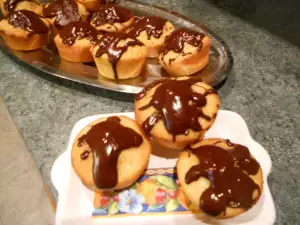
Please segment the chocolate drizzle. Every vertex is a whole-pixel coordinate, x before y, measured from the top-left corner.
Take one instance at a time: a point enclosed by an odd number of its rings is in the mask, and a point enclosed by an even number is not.
[[[128,9],[116,5],[106,4],[99,7],[98,11],[94,12],[91,17],[91,22],[96,26],[100,26],[105,24],[109,24],[113,25],[115,23],[123,23],[129,20],[134,16],[132,12]]]
[[[147,33],[148,38],[149,40],[152,36],[158,39],[159,38],[160,38],[163,33],[163,29],[167,21],[159,17],[153,16],[149,16],[151,17],[144,17],[138,20],[133,24],[129,27],[127,32],[130,36],[135,37],[135,38],[139,36],[142,31],[146,31]]]
[[[101,122],[93,126],[86,134],[79,138],[78,145],[79,145],[83,142],[87,143],[91,149],[93,153],[94,161],[93,170],[94,182],[96,186],[100,189],[106,189],[113,188],[117,185],[118,181],[117,163],[120,153],[124,150],[134,147],[140,146],[143,142],[142,136],[132,129],[127,127],[122,126],[120,122],[120,118],[116,117],[110,117],[105,121]],[[83,160],[87,158],[86,154],[90,154],[85,151],[81,156]]]
[[[196,79],[179,80],[171,79],[164,79],[154,84],[150,84],[150,88],[147,87],[135,97],[138,100],[142,99],[145,95],[146,91],[158,85],[149,103],[139,108],[139,110],[144,110],[152,106],[157,110],[147,119],[143,122],[142,126],[145,132],[149,135],[152,129],[157,122],[162,119],[167,130],[173,137],[174,142],[176,135],[184,134],[187,135],[190,129],[194,131],[201,131],[202,127],[198,121],[200,117],[209,120],[213,119],[203,113],[202,109],[207,103],[206,96],[210,94],[217,94],[217,92],[212,89],[206,90],[204,94],[198,93],[192,90],[191,86],[202,80]]]
[[[24,10],[20,10],[18,11],[14,11],[10,12],[7,16],[7,20],[9,24],[13,25],[15,27],[19,27],[26,31],[31,35],[36,34],[45,34],[49,32],[49,28],[48,27],[43,21],[40,16],[30,11]]]
[[[257,161],[252,158],[247,147],[238,144],[234,144],[229,141],[229,146],[234,148],[230,150],[226,150],[220,147],[213,145],[204,145],[190,151],[197,156],[201,164],[192,167],[187,173],[185,177],[186,184],[189,184],[197,180],[201,177],[207,178],[210,182],[210,187],[204,191],[200,199],[200,209],[204,212],[212,216],[217,216],[226,211],[226,207],[250,209],[257,199],[253,199],[253,192],[257,190],[260,196],[260,187],[248,176],[257,174],[260,167]]]
[[[64,26],[68,25],[71,22],[81,21],[81,17],[78,10],[78,6],[76,2],[73,0],[57,0],[43,7],[43,15],[46,17],[56,17],[54,23],[56,27],[60,29]]]
[[[73,45],[76,39],[80,39],[87,38],[91,43],[95,44],[97,40],[97,32],[95,28],[89,24],[81,21],[77,21],[79,22],[72,22],[63,28],[59,31],[59,34],[62,39],[63,44],[68,45]]]
[[[201,33],[191,30],[184,28],[180,28],[172,33],[166,40],[165,42],[165,46],[162,48],[161,52],[164,57],[169,51],[173,51],[176,53],[184,55],[191,54],[189,53],[185,53],[184,50],[184,44],[187,43],[195,47],[196,47],[199,52],[202,48],[203,44],[202,42],[205,35]],[[169,60],[169,64],[170,64],[177,58],[172,58]]]
[[[143,46],[143,44],[139,41],[135,39],[130,38],[127,34],[123,33],[116,33],[110,32],[112,33],[106,33],[102,36],[97,44],[99,47],[96,53],[96,57],[100,57],[104,54],[107,54],[109,60],[113,68],[115,79],[118,79],[117,70],[117,63],[123,54],[127,51],[128,47],[133,46]],[[120,41],[124,41],[124,45],[119,45]]]
[[[25,0],[7,0],[4,2],[4,9],[8,12],[12,11],[16,8],[17,4]],[[34,0],[26,0],[27,1],[36,2],[38,5],[38,2]]]

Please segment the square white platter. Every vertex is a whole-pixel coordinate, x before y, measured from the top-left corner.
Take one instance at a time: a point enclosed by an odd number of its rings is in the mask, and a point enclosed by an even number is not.
[[[92,218],[94,193],[85,187],[75,173],[71,164],[71,152],[72,144],[80,130],[93,121],[102,117],[123,115],[134,119],[134,113],[117,113],[97,115],[84,118],[77,122],[72,130],[67,150],[54,162],[51,173],[51,179],[59,195],[57,204],[56,219],[56,225],[92,225],[96,224],[103,225],[136,225],[178,225],[183,225],[220,224],[227,224],[260,225],[258,224],[269,225],[275,222],[276,215],[274,203],[268,186],[267,179],[271,169],[271,160],[269,155],[265,149],[258,143],[252,139],[245,121],[241,116],[234,112],[224,110],[220,110],[215,122],[206,134],[204,138],[220,138],[229,139],[233,142],[247,146],[251,153],[258,161],[262,167],[264,178],[264,187],[262,195],[257,204],[245,213],[236,217],[225,220],[205,222],[199,220],[192,214],[186,214],[182,215],[174,214],[169,214],[158,216],[155,214],[141,216],[137,215],[133,216],[96,218]],[[151,156],[148,168],[167,168],[174,167],[177,160],[163,158],[152,155]]]

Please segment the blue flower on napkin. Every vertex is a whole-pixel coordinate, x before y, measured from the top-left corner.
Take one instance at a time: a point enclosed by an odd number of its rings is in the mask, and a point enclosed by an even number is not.
[[[141,212],[142,212],[143,208],[142,204],[145,203],[145,200],[143,195],[137,193],[135,189],[129,189],[131,190],[126,190],[120,193],[119,194],[119,198],[118,207],[121,212],[129,213],[133,214],[137,214]]]

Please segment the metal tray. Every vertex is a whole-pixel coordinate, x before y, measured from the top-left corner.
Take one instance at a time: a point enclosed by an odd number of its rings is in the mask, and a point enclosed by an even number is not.
[[[103,77],[98,78],[98,71],[93,63],[89,64],[75,63],[66,61],[60,58],[55,47],[55,45],[52,40],[45,48],[29,52],[22,52],[9,49],[2,38],[0,40],[0,47],[3,52],[19,64],[38,73],[43,73],[69,80],[100,88],[107,89],[119,92],[132,93],[138,93],[144,86],[153,81],[169,75],[160,66],[157,59],[148,59],[142,75],[137,78],[119,81],[110,80]],[[210,63],[201,71],[193,76],[200,76],[203,81],[213,86],[216,86],[223,82],[228,76],[233,64],[232,56],[230,50],[221,38],[216,35],[204,26],[196,22],[191,21],[188,18],[177,13],[157,6],[139,3],[129,0],[119,0],[117,3],[130,9],[138,16],[155,15],[166,19],[170,21],[177,27],[185,27],[202,32],[211,37],[212,41],[210,55]]]

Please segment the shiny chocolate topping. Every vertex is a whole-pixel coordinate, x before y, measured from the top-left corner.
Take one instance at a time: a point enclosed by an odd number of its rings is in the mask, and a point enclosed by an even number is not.
[[[158,39],[159,38],[160,38],[163,33],[163,29],[167,21],[168,20],[163,19],[159,17],[153,16],[149,16],[151,17],[144,17],[138,20],[132,25],[129,27],[127,32],[130,36],[135,37],[135,38],[139,36],[142,31],[146,31],[149,40],[151,37],[152,36]]]
[[[108,4],[104,4],[106,5],[101,5],[98,11],[94,12],[91,17],[91,19],[92,23],[96,26],[100,26],[104,24],[108,24],[121,23],[125,22],[129,20],[134,16],[132,12],[128,9],[116,5]]]
[[[97,39],[97,32],[95,28],[86,22],[79,21],[77,22],[72,22],[63,28],[59,31],[59,34],[62,39],[63,44],[68,45],[73,45],[75,41],[77,38],[80,39],[87,38],[92,44],[96,43]]]
[[[26,1],[24,0],[6,0],[4,3],[4,9],[8,12],[13,11],[19,2]],[[33,0],[25,0],[28,1],[39,3],[37,1]]]
[[[106,189],[113,188],[117,185],[118,181],[117,163],[120,153],[124,150],[134,147],[140,146],[143,142],[142,136],[132,129],[124,126],[120,124],[120,118],[116,117],[110,117],[105,121],[101,122],[93,126],[86,134],[79,138],[78,146],[80,146],[82,142],[86,142],[89,146],[93,153],[94,161],[93,170],[94,182],[96,186],[100,189]],[[84,151],[80,157],[84,160],[88,157],[89,151]]]
[[[247,147],[238,144],[234,144],[229,141],[230,145],[227,146],[234,148],[231,150],[226,150],[220,147],[213,145],[204,145],[190,151],[197,156],[201,164],[192,167],[187,173],[185,177],[186,184],[189,184],[197,180],[201,177],[207,178],[210,182],[210,187],[204,191],[200,199],[200,209],[204,212],[212,216],[217,216],[226,211],[226,207],[250,209],[254,205],[258,198],[253,199],[253,192],[257,190],[260,196],[260,187],[248,176],[257,174],[260,166],[256,160],[252,158]]]
[[[43,7],[43,15],[46,17],[56,17],[54,23],[56,27],[60,29],[64,26],[68,25],[71,21],[72,22],[80,21],[81,19],[78,9],[78,7],[77,3],[73,0],[57,0]]]
[[[186,53],[182,50],[184,50],[184,43],[187,43],[193,46],[198,48],[199,52],[202,48],[202,41],[205,36],[204,34],[191,30],[184,28],[180,28],[172,33],[166,40],[165,42],[165,46],[162,48],[161,52],[163,56],[167,54],[169,51],[173,51],[176,53],[186,55],[190,53]],[[176,59],[172,58],[169,60],[169,64],[170,64]]]
[[[203,112],[201,108],[207,105],[206,95],[218,93],[213,89],[205,90],[204,94],[197,93],[192,90],[192,85],[197,85],[196,83],[202,80],[190,78],[185,80],[165,79],[158,81],[153,85],[148,86],[136,96],[137,101],[143,98],[148,90],[158,85],[149,103],[139,108],[139,110],[144,110],[150,107],[154,107],[156,110],[142,125],[145,132],[149,135],[153,127],[159,120],[163,120],[165,126],[169,133],[173,135],[173,142],[175,140],[176,135],[185,134],[187,135],[190,129],[194,131],[201,131],[202,127],[198,121],[200,117],[209,120],[213,119]]]
[[[15,27],[19,27],[28,32],[29,32],[30,35],[35,34],[44,34],[49,32],[49,28],[48,27],[43,21],[40,16],[39,16],[33,12],[25,10],[20,10],[18,11],[14,11],[10,12],[7,16],[7,19],[8,23]]]
[[[114,71],[115,79],[118,79],[117,71],[116,67],[119,60],[123,54],[127,51],[128,47],[133,46],[143,46],[143,45],[140,41],[131,38],[126,34],[124,33],[119,33],[111,32],[110,33],[106,33],[102,36],[97,44],[99,48],[96,53],[96,57],[100,57],[104,54],[108,54],[108,59],[110,62],[112,66]],[[124,45],[120,46],[117,45],[121,42],[119,41],[126,41],[125,43]],[[127,41],[126,40],[130,38],[131,39]]]

